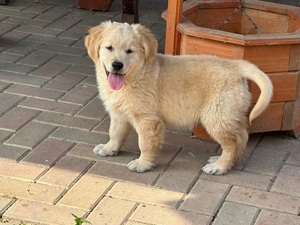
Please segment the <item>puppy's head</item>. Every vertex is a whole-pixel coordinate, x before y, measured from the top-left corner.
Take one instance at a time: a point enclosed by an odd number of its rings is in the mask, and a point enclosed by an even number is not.
[[[98,26],[90,29],[89,34],[85,39],[85,45],[91,58],[97,66],[103,67],[103,71],[105,71],[110,87],[114,90],[118,90],[125,84],[125,76],[135,71],[143,65],[145,60],[152,61],[155,57],[157,49],[157,42],[153,34],[148,29],[143,26],[138,24],[130,25],[126,23],[104,22]]]

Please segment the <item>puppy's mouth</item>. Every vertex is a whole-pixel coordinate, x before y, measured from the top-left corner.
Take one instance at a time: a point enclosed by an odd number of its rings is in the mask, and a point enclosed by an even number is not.
[[[125,82],[125,74],[122,74],[114,72],[109,72],[104,65],[105,69],[105,71],[107,76],[108,82],[110,86],[113,90],[118,90],[122,88]]]

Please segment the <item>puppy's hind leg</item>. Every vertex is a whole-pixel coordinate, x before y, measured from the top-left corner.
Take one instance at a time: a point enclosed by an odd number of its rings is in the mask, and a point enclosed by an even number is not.
[[[145,118],[140,121],[135,121],[136,130],[138,134],[139,140],[139,146],[141,153],[139,158],[132,161],[127,165],[130,170],[138,172],[143,172],[152,168],[153,162],[159,151],[161,147],[161,141],[162,143],[164,125],[161,119],[147,119]]]
[[[242,122],[237,122],[237,124],[219,124],[218,128],[212,129],[207,128],[207,130],[216,141],[219,142],[223,150],[221,157],[212,157],[208,160],[208,164],[203,167],[203,171],[208,174],[221,175],[227,173],[236,162],[240,161],[241,158],[246,146],[248,139],[247,129]]]
[[[96,146],[93,150],[94,153],[99,155],[102,156],[110,156],[117,155],[118,152],[124,140],[128,134],[132,127],[131,126],[129,122],[122,117],[117,115],[112,114],[110,115],[111,121],[111,122],[109,130],[109,135],[110,139],[108,143],[106,144],[100,144]]]

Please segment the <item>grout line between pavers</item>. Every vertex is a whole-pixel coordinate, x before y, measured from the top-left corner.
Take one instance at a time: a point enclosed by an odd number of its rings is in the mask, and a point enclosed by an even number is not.
[[[3,116],[14,108],[19,104],[27,99],[28,98],[24,96],[23,98],[18,101],[6,110],[0,114],[0,118],[1,117]]]
[[[129,218],[134,214],[140,204],[138,203],[137,202],[134,206],[126,216],[121,223],[123,225],[127,223]]]
[[[17,198],[15,197],[10,198],[12,199],[8,205],[3,208],[0,212],[0,219],[1,219],[4,213],[17,201]]]

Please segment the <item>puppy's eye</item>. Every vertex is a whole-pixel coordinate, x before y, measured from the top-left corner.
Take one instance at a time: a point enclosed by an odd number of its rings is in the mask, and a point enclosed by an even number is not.
[[[109,47],[105,47],[110,51],[112,50],[112,46],[107,46]]]
[[[125,52],[128,54],[131,54],[133,51],[129,49]]]

